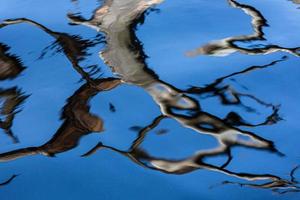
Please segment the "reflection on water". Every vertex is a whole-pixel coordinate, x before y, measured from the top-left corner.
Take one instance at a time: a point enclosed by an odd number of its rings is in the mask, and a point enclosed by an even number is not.
[[[49,48],[52,49],[56,49],[56,52],[63,52],[71,63],[74,69],[81,75],[83,79],[85,79],[90,82],[89,74],[83,70],[83,68],[78,63],[88,55],[87,50],[90,47],[94,46],[100,42],[101,42],[101,37],[93,40],[83,40],[80,36],[74,35],[70,35],[65,33],[55,32],[40,24],[32,20],[24,18],[18,19],[9,19],[4,21],[1,25],[3,27],[14,24],[23,23],[28,23],[33,25],[39,28],[54,38],[55,40],[50,46],[45,48],[40,57],[43,58]],[[89,66],[90,70],[90,75],[94,74],[98,72],[97,66]]]
[[[1,108],[1,114],[3,118],[0,122],[0,128],[3,129],[6,134],[16,143],[18,142],[18,138],[14,135],[11,129],[12,127],[15,116],[17,114],[19,105],[23,103],[27,96],[25,96],[15,87],[13,88],[3,89],[5,90],[0,89],[0,97],[3,102]]]
[[[7,185],[8,184],[12,181],[18,176],[16,175],[12,175],[9,179],[1,183],[0,182],[0,187],[3,186]]]
[[[25,68],[22,64],[20,60],[17,56],[9,54],[8,51],[9,51],[9,47],[7,45],[0,43],[0,57],[1,61],[0,76],[0,80],[12,79],[19,75]]]
[[[67,103],[64,107],[62,113],[61,119],[63,120],[63,124],[59,128],[54,135],[49,141],[42,145],[37,147],[30,147],[19,149],[13,151],[0,154],[0,161],[7,161],[26,156],[31,155],[41,154],[52,157],[59,153],[65,152],[76,147],[79,143],[80,138],[93,132],[101,132],[103,129],[103,123],[102,119],[97,116],[92,114],[89,112],[90,108],[88,104],[91,98],[101,91],[105,91],[110,90],[117,86],[120,82],[120,80],[111,78],[112,79],[105,79],[93,80],[97,87],[93,87],[88,84],[86,84],[81,87],[68,99]]]
[[[107,149],[126,157],[141,167],[169,174],[186,174],[200,169],[204,169],[218,172],[247,182],[243,183],[223,180],[222,184],[232,184],[272,190],[281,194],[300,191],[295,175],[298,166],[291,170],[289,179],[270,173],[258,173],[238,172],[228,168],[233,159],[239,160],[239,156],[233,156],[232,151],[235,147],[240,147],[265,151],[280,157],[285,156],[275,145],[272,141],[251,130],[256,127],[273,125],[282,120],[280,114],[280,106],[266,102],[254,95],[241,92],[225,81],[234,81],[236,76],[244,76],[255,71],[269,69],[280,63],[288,60],[287,56],[262,65],[254,65],[218,78],[204,86],[191,86],[187,89],[180,89],[159,77],[147,64],[143,46],[136,35],[137,26],[143,23],[147,15],[155,5],[161,4],[163,0],[106,0],[101,6],[96,9],[89,20],[78,14],[68,14],[71,25],[85,25],[103,34],[98,34],[96,38],[84,39],[80,36],[59,32],[55,32],[43,25],[31,19],[23,18],[4,20],[0,26],[3,29],[9,26],[24,23],[28,23],[40,29],[56,40],[41,52],[41,59],[51,49],[64,54],[71,64],[73,68],[85,82],[67,101],[61,112],[62,123],[53,136],[45,143],[39,146],[32,146],[20,148],[0,153],[0,162],[6,162],[19,158],[40,154],[51,157],[57,154],[66,152],[78,146],[81,138],[92,133],[104,131],[104,120],[91,112],[89,103],[92,98],[102,92],[114,90],[119,84],[133,85],[139,87],[152,97],[153,101],[160,109],[160,115],[153,119],[151,123],[145,127],[133,126],[129,129],[137,132],[137,136],[128,150],[122,150],[117,147],[100,142],[81,156],[87,157],[96,153],[101,149]],[[166,118],[172,119],[185,128],[200,134],[212,136],[219,144],[214,148],[196,151],[194,154],[182,159],[172,159],[153,155],[142,147],[150,131],[156,128]],[[251,55],[268,54],[280,51],[296,56],[300,53],[298,47],[288,48],[274,44],[243,47],[238,44],[265,40],[264,27],[268,26],[267,21],[261,12],[252,6],[240,3],[234,0],[228,0],[230,6],[242,10],[252,18],[253,33],[249,35],[235,36],[212,42],[186,54],[190,56],[204,55],[225,56],[236,52]],[[13,120],[20,109],[19,106],[29,97],[16,87],[11,88],[0,88],[1,110],[0,127],[14,142],[18,142],[17,136],[12,132]],[[240,107],[247,112],[257,112],[253,106],[246,103],[252,100],[256,104],[269,109],[271,113],[260,122],[251,122],[243,117],[238,111],[232,110],[224,117],[220,117],[207,111],[197,97],[203,100],[214,97],[219,99],[221,107],[230,106]],[[20,58],[10,53],[8,45],[0,44],[0,80],[6,80],[15,78],[25,69]],[[101,71],[97,65],[84,67],[79,63],[89,56],[88,49],[100,43],[105,43],[105,48],[99,53],[104,62],[114,72],[114,77],[100,78],[92,77]],[[206,162],[208,158],[213,158],[226,155],[226,160],[219,165]],[[118,108],[109,101],[109,110],[117,115]],[[1,187],[8,184],[17,176],[13,175],[7,181],[0,183]],[[157,134],[167,134],[169,129],[160,129]],[[78,5],[79,1],[72,1]]]
[[[27,97],[16,87],[10,88],[0,88],[0,117],[1,115],[0,122],[0,128],[4,130],[4,133],[8,135],[12,140],[13,142],[17,143],[18,139],[13,133],[11,129],[12,127],[14,118],[18,111],[18,107],[22,104]],[[19,75],[25,68],[22,64],[21,60],[16,56],[9,53],[8,52],[10,48],[6,45],[0,43],[0,82],[9,79],[13,79]]]
[[[251,22],[253,29],[254,33],[249,35],[231,37],[209,43],[193,51],[188,52],[187,55],[192,56],[201,55],[226,56],[233,53],[237,52],[245,54],[255,55],[262,54],[268,54],[273,53],[278,51],[282,51],[287,52],[293,55],[298,56],[300,55],[300,47],[291,48],[287,48],[279,46],[274,44],[268,45],[257,45],[252,48],[247,48],[241,47],[235,43],[242,42],[261,41],[265,40],[264,35],[263,28],[268,26],[267,21],[262,14],[258,10],[253,7],[248,5],[242,4],[234,0],[227,0],[232,7],[237,8],[242,10],[252,18]]]

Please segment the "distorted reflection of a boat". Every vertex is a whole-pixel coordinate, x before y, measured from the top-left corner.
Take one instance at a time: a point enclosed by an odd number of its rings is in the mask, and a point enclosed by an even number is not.
[[[56,38],[64,53],[70,60],[75,70],[80,73],[87,83],[77,90],[68,100],[62,112],[63,123],[51,139],[42,146],[22,148],[0,154],[0,161],[8,161],[26,156],[40,154],[52,157],[58,153],[62,153],[76,147],[82,137],[93,132],[101,132],[103,128],[103,121],[98,116],[90,113],[89,100],[99,92],[110,90],[122,83],[141,87],[151,96],[156,104],[160,107],[161,115],[155,118],[151,124],[141,129],[132,145],[127,151],[103,144],[100,142],[83,156],[89,156],[95,153],[100,149],[108,149],[127,157],[137,164],[146,168],[170,174],[185,174],[200,169],[205,169],[218,172],[247,181],[264,181],[264,183],[246,183],[242,185],[275,190],[282,193],[299,191],[294,175],[296,168],[292,170],[290,180],[271,174],[259,174],[229,171],[226,167],[231,163],[233,156],[231,152],[233,147],[238,146],[267,151],[283,156],[281,152],[277,150],[273,142],[260,136],[255,133],[239,128],[239,126],[255,127],[277,123],[281,119],[278,113],[279,106],[267,103],[252,95],[240,93],[234,90],[228,85],[222,85],[223,80],[242,74],[272,66],[287,59],[286,57],[261,66],[252,66],[246,69],[220,78],[204,87],[195,86],[186,90],[179,89],[160,79],[157,74],[147,66],[146,57],[141,44],[135,34],[136,26],[143,21],[148,9],[162,2],[162,0],[106,0],[99,8],[95,10],[94,15],[88,20],[78,15],[69,14],[68,16],[72,24],[89,26],[105,34],[106,48],[99,54],[105,63],[109,66],[118,78],[112,78],[92,79],[88,73],[84,72],[78,62],[78,57],[74,57],[73,45],[68,42],[61,42],[60,33],[50,31],[42,25],[29,19],[14,19],[6,20],[2,26],[24,22],[33,24]],[[179,160],[155,157],[140,147],[149,132],[157,126],[165,118],[173,119],[186,128],[191,129],[200,134],[207,134],[213,136],[219,143],[216,148],[200,151],[189,157]],[[272,113],[262,123],[252,124],[246,121],[237,112],[231,112],[223,119],[204,111],[197,99],[190,94],[209,95],[218,97],[223,105],[234,105],[243,106],[249,110],[252,108],[242,104],[241,97],[254,99],[258,103],[272,109]],[[214,157],[226,154],[227,160],[219,166],[207,163],[204,161],[210,157]],[[252,9],[253,16],[260,12],[252,7],[246,7],[234,1],[229,1],[235,6],[244,9]],[[233,100],[227,97],[228,92],[232,96]],[[262,24],[256,29],[261,31]],[[114,110],[112,104],[110,110]],[[227,184],[234,182],[223,182]]]
[[[261,44],[260,45],[256,45],[252,48],[246,48],[238,45],[237,43],[246,43],[258,41],[265,41],[265,35],[263,31],[263,28],[268,26],[267,21],[261,12],[255,8],[249,5],[239,3],[235,0],[228,0],[230,6],[243,10],[244,12],[252,18],[251,24],[254,32],[252,34],[248,35],[235,36],[211,42],[200,47],[194,50],[187,52],[187,56],[207,55],[218,56],[226,56],[237,52],[250,55],[268,54],[280,51],[289,53],[296,56],[300,56],[300,47],[287,48],[272,44],[265,45]]]

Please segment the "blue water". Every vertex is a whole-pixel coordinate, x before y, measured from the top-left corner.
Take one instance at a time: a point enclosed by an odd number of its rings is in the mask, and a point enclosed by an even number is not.
[[[98,8],[106,4],[102,1],[72,1],[66,0],[42,1],[0,0],[0,7],[0,177],[0,200],[74,199],[202,199],[206,200],[221,199],[233,200],[238,199],[300,199],[299,186],[297,182],[300,173],[295,167],[300,164],[298,118],[300,114],[298,103],[300,98],[299,39],[300,2],[283,0],[238,0],[235,7],[225,0],[192,0],[186,1],[166,0],[146,10],[144,23],[139,23],[135,28],[127,27],[135,38],[130,49],[135,54],[147,54],[147,58],[142,57],[137,63],[144,64],[143,71],[151,70],[157,75],[154,81],[177,89],[181,100],[183,94],[201,104],[199,110],[177,109],[170,103],[161,103],[176,114],[162,110],[142,82],[136,84],[126,78],[138,79],[139,75],[120,74],[116,64],[117,73],[113,73],[111,65],[129,56],[119,57],[117,53],[100,58],[98,54],[110,45],[108,39],[114,30],[103,31],[82,25],[70,25],[70,14],[90,19]],[[159,169],[150,162],[157,160],[174,162],[187,159],[201,151],[206,151],[218,147],[218,134],[223,134],[222,130],[211,131],[216,134],[203,134],[205,127],[209,129],[218,123],[208,122],[198,131],[192,129],[193,125],[181,123],[180,116],[194,118],[193,111],[212,119],[217,118],[224,129],[249,131],[268,141],[274,142],[274,147],[248,147],[244,145],[226,144],[231,151],[232,159],[226,167],[220,167],[228,160],[224,152],[208,158],[206,162],[214,166],[216,170],[200,167],[181,173]],[[55,48],[47,48],[57,40],[53,36],[62,34],[75,35],[94,43],[85,48],[86,55],[78,55],[62,50],[65,43],[56,43]],[[127,152],[144,127],[148,126],[160,115],[166,116],[154,127],[150,128],[139,149],[147,152],[147,156],[136,154],[122,154],[104,147],[110,147]],[[189,56],[196,49],[220,40],[240,36],[244,39],[232,42],[236,47],[224,46],[232,53],[221,53],[216,50]],[[244,37],[255,33],[252,18],[241,8],[260,14],[266,22],[260,25],[263,37],[245,41]],[[256,177],[264,174],[279,177],[275,180],[267,179],[260,181],[237,177],[224,173],[224,169],[234,173],[246,173]],[[8,59],[17,59],[25,68],[14,76],[9,76],[7,67]],[[7,25],[7,19],[26,18],[45,26],[52,31],[52,36],[35,25],[25,22]],[[80,157],[100,142],[105,146],[87,157]],[[233,112],[244,118],[245,124],[235,118],[226,122],[226,116]],[[222,77],[222,81],[210,90],[199,93],[199,89],[206,87]],[[7,107],[7,94],[13,87],[17,95]],[[88,87],[91,94],[84,96],[77,95],[80,87]],[[72,64],[72,58],[87,74],[87,79]],[[271,182],[275,184],[287,182],[279,186],[264,187],[263,183]],[[274,121],[257,126],[267,120],[276,113]],[[106,90],[92,88],[89,84],[98,84]],[[116,84],[113,88],[103,85],[105,81]],[[91,65],[95,65],[96,73],[88,73]],[[64,135],[56,141],[51,139],[55,134]],[[130,2],[150,2],[147,0],[123,0]],[[247,135],[239,135],[241,140],[248,140]],[[222,102],[221,95],[232,103]],[[138,162],[130,161],[129,156],[134,157]],[[68,136],[66,129],[74,130]],[[254,66],[254,70],[242,71]],[[139,20],[143,15],[130,20]],[[13,109],[8,109],[17,102]],[[119,48],[116,44],[112,49]],[[241,102],[237,101],[236,93]]]

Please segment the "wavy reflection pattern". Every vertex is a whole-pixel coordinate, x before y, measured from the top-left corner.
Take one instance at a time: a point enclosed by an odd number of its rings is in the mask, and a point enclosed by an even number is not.
[[[286,57],[261,66],[253,66],[217,79],[212,83],[202,87],[194,86],[186,90],[179,89],[160,79],[158,75],[147,66],[145,53],[142,46],[135,33],[138,24],[144,21],[145,15],[153,6],[160,4],[163,0],[106,0],[100,7],[95,10],[93,16],[89,19],[85,19],[81,16],[72,14],[67,15],[72,24],[88,26],[104,34],[105,38],[90,40],[84,40],[78,36],[74,36],[64,33],[55,32],[36,22],[27,18],[11,19],[5,20],[0,27],[21,23],[29,23],[39,28],[56,39],[55,44],[59,45],[59,50],[66,55],[73,67],[82,77],[87,82],[75,92],[68,100],[62,112],[62,124],[52,138],[41,146],[22,148],[0,154],[0,161],[8,161],[26,156],[40,154],[52,157],[59,153],[65,152],[76,147],[82,137],[93,132],[103,132],[103,120],[96,115],[90,113],[89,100],[100,92],[111,90],[123,82],[127,84],[141,87],[152,97],[154,102],[160,107],[161,115],[155,118],[151,124],[141,129],[128,151],[124,151],[100,142],[83,156],[89,156],[101,149],[108,149],[127,157],[137,164],[146,168],[170,174],[184,174],[200,169],[205,169],[223,173],[230,176],[249,181],[265,180],[262,184],[248,183],[243,184],[226,181],[222,184],[237,184],[261,188],[271,189],[280,193],[299,191],[294,175],[296,168],[291,171],[291,181],[272,174],[259,174],[229,171],[226,167],[231,163],[233,157],[231,151],[233,147],[238,146],[268,151],[280,156],[284,156],[275,146],[273,142],[254,133],[240,128],[242,126],[252,127],[275,124],[281,119],[278,113],[279,106],[267,103],[250,94],[244,94],[234,90],[231,86],[222,84],[227,79],[250,72],[273,66],[288,59]],[[200,134],[208,134],[215,138],[219,145],[212,149],[199,151],[187,158],[178,160],[155,157],[140,147],[149,132],[158,125],[165,118],[173,119],[183,126]],[[241,9],[252,17],[253,34],[246,36],[231,37],[212,43],[188,53],[190,55],[228,55],[234,52],[239,52],[249,54],[266,54],[278,51],[284,51],[297,56],[299,48],[286,48],[275,45],[267,45],[263,47],[248,49],[240,47],[234,43],[260,40],[264,40],[263,26],[267,26],[267,21],[259,11],[252,6],[241,4],[233,0],[228,0],[232,7]],[[242,106],[251,112],[252,108],[243,104],[241,98],[243,97],[253,99],[259,104],[272,109],[272,113],[261,123],[253,124],[246,121],[237,112],[231,112],[223,119],[204,111],[197,99],[191,96],[195,94],[202,96],[211,96],[218,97],[223,105],[233,105]],[[98,42],[105,42],[106,46],[104,50],[100,52],[100,56],[118,78],[109,78],[93,79],[89,73],[85,72],[78,62],[86,56],[86,48],[93,46]],[[220,166],[204,162],[206,158],[212,157],[226,155],[228,159]],[[15,74],[9,71],[0,69],[3,74]],[[0,59],[4,55],[7,50],[3,49]]]
[[[136,26],[140,20],[143,20],[143,15],[148,8],[162,2],[157,0],[147,1],[129,1],[111,1],[107,0],[100,8],[95,11],[93,16],[88,20],[80,16],[68,15],[72,23],[84,25],[91,27],[106,34],[106,49],[100,52],[100,56],[125,83],[136,85],[143,88],[150,95],[160,108],[164,117],[172,118],[177,121],[183,126],[202,134],[208,134],[214,136],[219,142],[219,147],[214,149],[196,153],[195,155],[183,160],[173,160],[154,158],[144,151],[140,150],[136,144],[141,142],[144,137],[144,132],[159,122],[161,117],[156,118],[152,125],[141,130],[139,136],[130,151],[126,152],[100,143],[85,155],[86,156],[94,152],[99,148],[107,148],[120,153],[130,158],[137,163],[148,168],[168,173],[179,174],[190,172],[196,169],[207,169],[217,171],[240,178],[250,180],[269,180],[270,182],[256,186],[263,188],[271,188],[275,190],[282,188],[298,190],[294,182],[283,179],[277,176],[266,174],[260,175],[256,174],[238,173],[230,171],[224,168],[231,162],[231,157],[230,150],[232,146],[238,145],[246,147],[268,150],[283,155],[275,148],[274,143],[248,131],[242,130],[215,116],[202,110],[197,100],[191,97],[186,93],[163,81],[151,70],[148,67],[145,61],[145,54],[142,49],[141,45],[134,32]],[[230,1],[231,5],[245,10],[253,16],[253,26],[257,33],[246,38],[240,38],[243,40],[262,38],[262,34],[261,27],[265,25],[265,20],[257,10],[252,7],[240,4],[234,1]],[[228,154],[228,161],[221,166],[215,166],[208,164],[203,161],[204,157],[219,155],[222,154]],[[253,51],[268,53],[274,52],[274,48],[290,52],[296,54],[294,50],[273,46]],[[258,67],[251,67],[245,71],[250,71],[255,69],[267,67],[275,64],[280,61],[275,61],[269,65]],[[270,124],[270,117],[260,125]],[[212,86],[210,92],[217,89]],[[277,113],[276,108],[273,106],[274,113]],[[267,105],[263,102],[258,100],[258,102]],[[245,123],[239,125],[248,125]]]

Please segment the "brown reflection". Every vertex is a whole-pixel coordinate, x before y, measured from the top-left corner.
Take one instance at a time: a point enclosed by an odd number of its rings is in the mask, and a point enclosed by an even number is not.
[[[251,23],[254,32],[250,35],[246,35],[230,37],[220,40],[214,41],[194,50],[187,52],[187,56],[207,55],[220,56],[226,56],[230,54],[238,52],[241,53],[251,55],[268,54],[280,51],[289,53],[296,56],[300,56],[300,47],[290,48],[283,47],[276,45],[259,45],[259,47],[249,48],[245,48],[235,43],[240,42],[244,43],[248,42],[257,41],[261,41],[265,40],[264,35],[263,28],[268,26],[267,21],[262,14],[262,13],[252,6],[240,3],[235,0],[228,0],[229,4],[234,8],[237,8],[242,10],[253,19]]]
[[[19,111],[18,108],[24,101],[28,96],[24,95],[16,86],[12,88],[0,88],[0,127],[9,138],[15,143],[19,142],[18,138],[14,134],[12,130],[13,121],[16,115]],[[25,68],[22,63],[19,57],[8,52],[11,49],[7,45],[0,43],[0,81],[9,80],[16,78]]]
[[[4,89],[0,89],[0,102],[2,101],[3,102],[1,106],[0,107],[0,115],[2,119],[0,119],[0,128],[4,130],[5,134],[11,138],[13,142],[17,143],[18,141],[19,143],[18,137],[13,134],[12,127],[15,116],[19,111],[18,109],[19,107],[24,101],[28,96],[26,96],[19,90],[15,87],[14,88]]]
[[[93,80],[97,87],[93,87],[88,84],[85,84],[76,91],[68,100],[66,105],[64,106],[61,117],[63,119],[63,123],[50,140],[44,144],[40,146],[23,148],[3,153],[0,154],[0,161],[9,161],[26,156],[40,154],[47,156],[54,156],[59,153],[63,153],[76,147],[82,137],[89,134],[93,132],[99,132],[103,131],[103,123],[102,119],[95,115],[90,113],[90,109],[89,102],[91,98],[100,92],[110,90],[114,88],[120,84],[120,80],[112,78],[108,78],[104,79]]]
[[[49,29],[43,25],[32,20],[25,18],[19,18],[15,19],[10,19],[4,20],[0,27],[3,27],[15,24],[24,23],[28,23],[35,26],[51,36],[56,40],[49,47],[45,48],[40,57],[41,59],[46,54],[49,49],[56,49],[56,52],[63,52],[68,59],[71,63],[74,69],[81,75],[83,79],[87,80],[87,81],[92,84],[93,80],[89,77],[99,72],[99,70],[96,65],[86,67],[91,71],[89,73],[85,71],[78,63],[90,54],[87,51],[89,47],[92,47],[102,42],[102,38],[99,34],[96,39],[92,40],[83,39],[78,35],[70,35],[66,33],[56,32]]]
[[[143,22],[145,12],[152,6],[161,2],[160,0],[154,0],[150,1],[142,0],[138,1],[134,0],[106,0],[102,6],[95,11],[93,16],[87,20],[80,16],[70,14],[69,17],[73,24],[85,25],[93,28],[106,34],[106,49],[99,53],[101,57],[110,68],[121,78],[123,82],[136,85],[143,88],[153,99],[160,108],[162,115],[158,117],[149,126],[141,129],[135,125],[131,130],[139,130],[138,138],[134,142],[128,151],[123,151],[111,146],[103,145],[101,142],[83,156],[88,156],[102,148],[106,148],[119,153],[129,158],[136,163],[147,168],[173,174],[182,174],[191,172],[198,169],[206,169],[220,172],[235,177],[251,181],[263,180],[268,181],[275,186],[268,187],[274,189],[281,186],[287,189],[292,188],[296,189],[295,183],[270,174],[255,174],[234,172],[226,169],[232,158],[231,151],[232,147],[237,146],[266,150],[282,155],[275,147],[273,142],[261,137],[254,133],[237,128],[236,126],[247,126],[252,127],[262,125],[269,125],[277,121],[278,113],[278,107],[266,103],[253,96],[247,94],[243,95],[256,100],[257,102],[273,109],[272,115],[267,118],[265,122],[255,125],[244,122],[237,113],[230,113],[225,120],[202,110],[197,100],[189,95],[192,91],[185,92],[161,80],[147,65],[145,60],[146,56],[140,43],[134,32],[138,23]],[[176,160],[153,157],[145,151],[139,148],[145,137],[147,132],[157,126],[164,117],[172,118],[185,127],[193,130],[201,134],[208,134],[216,138],[220,145],[214,149],[201,151],[188,158],[180,160]],[[218,91],[220,82],[227,78],[254,70],[271,66],[285,59],[284,58],[264,66],[251,67],[243,71],[221,78],[209,86],[204,93],[216,93],[222,97],[222,92]],[[205,163],[205,158],[216,156],[226,154],[229,159],[221,166],[217,166]],[[223,98],[223,104],[226,98]]]
[[[16,56],[11,54],[8,52],[10,48],[7,45],[0,43],[0,80],[5,80],[12,79],[18,76],[25,68],[22,63],[20,59]]]

